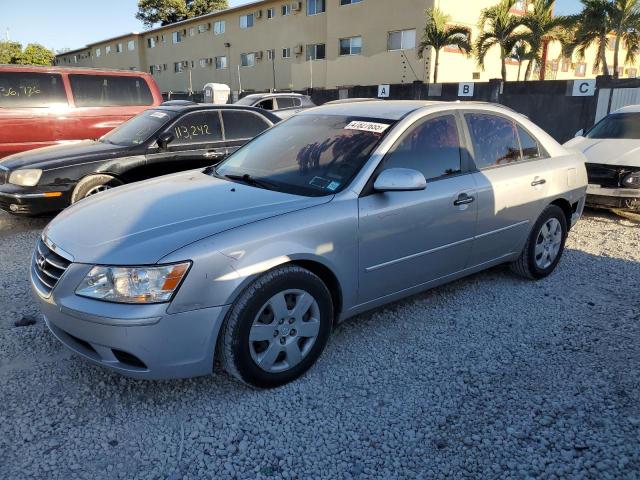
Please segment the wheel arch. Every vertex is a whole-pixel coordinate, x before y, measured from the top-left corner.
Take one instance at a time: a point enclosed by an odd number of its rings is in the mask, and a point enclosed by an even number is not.
[[[304,259],[300,259],[298,260],[293,260],[288,264],[296,265],[310,271],[320,278],[327,287],[331,295],[334,308],[334,322],[336,322],[342,312],[343,304],[343,295],[340,283],[334,272],[324,264],[314,260]]]
[[[567,228],[570,229],[571,227],[573,215],[573,208],[570,202],[566,199],[561,197],[556,199],[549,204],[554,205],[559,207],[564,212],[567,224]]]

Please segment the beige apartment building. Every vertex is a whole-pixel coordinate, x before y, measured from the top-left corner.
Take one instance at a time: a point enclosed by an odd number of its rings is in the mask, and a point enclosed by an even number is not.
[[[83,48],[62,53],[55,58],[57,65],[142,70],[152,73],[162,91],[201,91],[206,83],[226,83],[235,91],[278,89],[335,88],[364,85],[410,83],[416,81],[429,82],[433,77],[432,54],[427,51],[424,60],[418,60],[417,49],[425,22],[425,11],[435,5],[451,16],[451,23],[468,27],[473,41],[479,34],[477,23],[481,10],[497,2],[493,0],[308,0],[301,1],[263,0],[139,33],[132,33],[90,44]],[[452,48],[445,48],[440,57],[439,82],[487,81],[500,76],[499,50],[495,48],[487,58],[485,69],[480,69],[475,60]],[[597,76],[592,66],[595,51],[583,61],[561,58],[559,45],[551,45],[546,78],[568,79]],[[517,80],[519,62],[511,59],[508,63],[508,79]],[[528,6],[525,0],[514,6],[514,14],[523,14]],[[636,66],[625,66],[623,76],[636,76]],[[520,69],[523,78],[526,65]]]

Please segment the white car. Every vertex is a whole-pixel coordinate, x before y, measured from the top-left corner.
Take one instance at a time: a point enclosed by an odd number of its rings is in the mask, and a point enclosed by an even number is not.
[[[640,211],[640,105],[623,107],[610,114],[586,132],[579,131],[575,138],[566,143],[565,147],[579,150],[586,156],[589,185],[587,192],[587,204],[598,207]]]

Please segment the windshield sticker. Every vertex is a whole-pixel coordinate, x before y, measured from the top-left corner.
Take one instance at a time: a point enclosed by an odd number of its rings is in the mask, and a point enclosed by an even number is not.
[[[321,177],[320,177],[315,176],[309,183],[311,185],[322,189],[326,189],[330,185],[331,181]]]
[[[326,190],[334,191],[338,189],[340,185],[340,183],[335,181],[332,181],[326,188],[328,189]]]
[[[163,119],[167,117],[167,114],[162,112],[153,112],[155,113],[151,113],[150,117],[156,118]]]
[[[356,130],[369,132],[376,133],[382,133],[388,129],[391,125],[385,124],[372,122],[360,121],[352,121],[344,128],[347,130]]]

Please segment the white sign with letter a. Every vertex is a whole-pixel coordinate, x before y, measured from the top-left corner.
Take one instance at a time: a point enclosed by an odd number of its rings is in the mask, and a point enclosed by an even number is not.
[[[390,94],[390,85],[379,85],[378,90],[378,98],[389,98]]]

